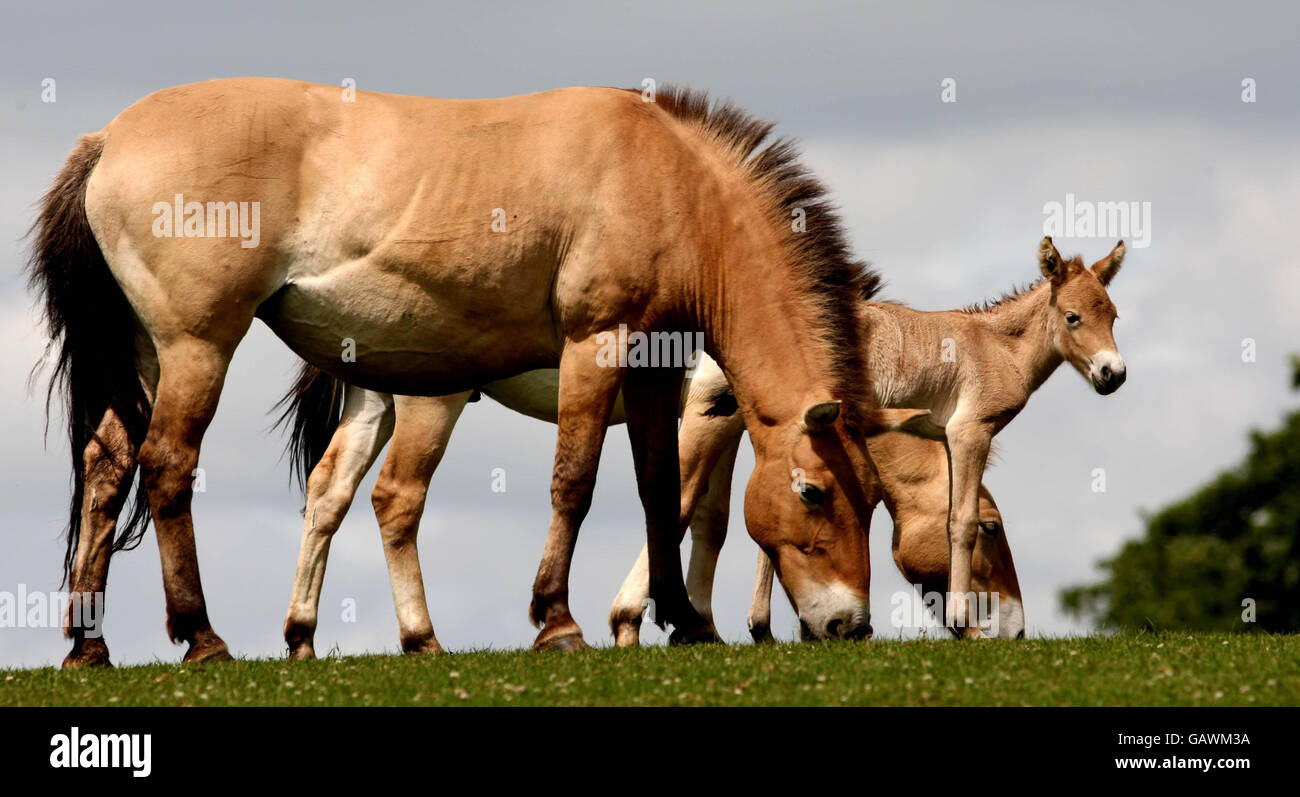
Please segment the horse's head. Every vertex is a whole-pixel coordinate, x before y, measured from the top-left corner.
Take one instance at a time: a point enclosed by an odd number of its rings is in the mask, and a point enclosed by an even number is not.
[[[1125,383],[1126,365],[1117,350],[1112,331],[1117,312],[1107,293],[1106,287],[1119,269],[1125,254],[1125,245],[1121,240],[1109,254],[1088,268],[1078,256],[1064,261],[1049,236],[1040,243],[1039,261],[1042,274],[1050,283],[1048,331],[1056,351],[1089,381],[1099,394],[1108,395]]]
[[[998,594],[998,613],[996,633],[992,635],[1002,638],[1022,638],[1025,633],[1025,621],[1020,587],[1003,526],[1002,516],[990,492],[981,484],[979,500],[979,520],[978,533],[972,563],[972,589],[978,593]]]
[[[867,428],[849,428],[840,417],[840,401],[829,401],[810,405],[797,422],[750,429],[757,464],[746,489],[745,514],[748,532],[770,557],[783,587],[795,609],[805,638],[863,638],[871,636],[869,599],[870,568],[867,542],[872,510],[879,497],[879,484],[863,438],[891,430],[926,436],[942,431],[928,422],[929,411],[905,410],[878,410],[867,414],[861,425]]]

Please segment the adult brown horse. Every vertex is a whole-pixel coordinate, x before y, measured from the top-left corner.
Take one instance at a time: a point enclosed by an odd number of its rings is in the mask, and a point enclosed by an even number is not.
[[[170,638],[188,643],[185,661],[230,657],[210,624],[200,582],[191,515],[192,475],[235,348],[258,317],[306,361],[357,386],[409,395],[448,395],[531,369],[559,366],[560,397],[550,525],[530,610],[541,649],[584,645],[568,606],[568,574],[578,528],[588,508],[610,408],[622,388],[649,545],[651,595],[679,641],[712,636],[686,595],[677,548],[679,481],[676,426],[681,367],[609,368],[599,349],[611,330],[698,331],[734,389],[757,455],[745,502],[748,529],[767,550],[780,552],[782,577],[805,622],[819,635],[860,635],[867,618],[866,535],[870,509],[860,487],[871,467],[863,437],[881,426],[864,375],[854,301],[872,274],[852,259],[820,185],[799,165],[789,142],[766,143],[771,125],[686,90],[664,89],[657,98],[618,89],[574,88],[504,99],[466,101],[387,95],[274,79],[234,79],[188,85],[151,94],[81,141],[41,204],[31,269],[58,353],[52,389],[65,388],[75,481],[66,566],[75,595],[103,592],[110,552],[139,538],[141,512],[116,529],[137,465],[158,535]],[[72,623],[66,629],[75,642],[64,666],[108,663],[104,639]],[[789,487],[795,468],[827,496],[811,511]]]

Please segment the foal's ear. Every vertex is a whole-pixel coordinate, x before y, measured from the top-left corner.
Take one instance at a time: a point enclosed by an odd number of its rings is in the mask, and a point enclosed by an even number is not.
[[[1126,250],[1124,242],[1120,240],[1110,254],[1090,266],[1093,273],[1103,285],[1107,286],[1118,272],[1125,256]]]
[[[1055,284],[1059,284],[1064,281],[1066,274],[1066,265],[1050,236],[1041,239],[1039,251],[1039,264],[1043,276]]]
[[[842,401],[834,400],[810,405],[804,412],[801,428],[807,433],[818,433],[829,429],[840,415]]]

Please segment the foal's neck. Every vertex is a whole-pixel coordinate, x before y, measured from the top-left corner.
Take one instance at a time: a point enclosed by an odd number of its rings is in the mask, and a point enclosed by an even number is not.
[[[1029,394],[1037,390],[1063,361],[1053,338],[1051,296],[1050,285],[1044,281],[1016,297],[987,310],[973,315],[979,324],[1008,352],[1022,374]]]

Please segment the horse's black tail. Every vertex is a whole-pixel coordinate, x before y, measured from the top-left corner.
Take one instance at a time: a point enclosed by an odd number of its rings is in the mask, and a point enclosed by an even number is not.
[[[303,361],[297,378],[287,393],[274,407],[282,411],[274,426],[288,429],[289,435],[285,450],[290,462],[291,472],[305,494],[308,476],[322,458],[339,423],[344,390],[342,382]]]
[[[39,297],[49,338],[45,362],[53,365],[46,400],[47,424],[51,404],[58,393],[64,408],[68,427],[73,483],[64,567],[65,583],[69,582],[80,532],[85,470],[84,454],[107,410],[113,408],[124,423],[132,445],[139,447],[147,431],[151,409],[138,373],[136,349],[137,318],[113,276],[92,232],[85,209],[86,185],[102,154],[105,137],[103,132],[84,136],[40,202],[39,214],[28,235],[34,238],[28,266],[29,286]],[[130,549],[138,544],[149,522],[149,506],[141,479],[131,506],[123,509],[112,550]]]

